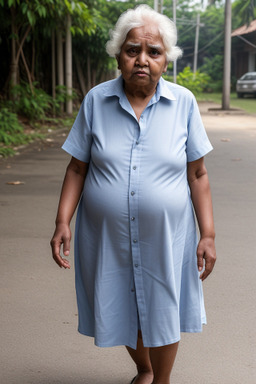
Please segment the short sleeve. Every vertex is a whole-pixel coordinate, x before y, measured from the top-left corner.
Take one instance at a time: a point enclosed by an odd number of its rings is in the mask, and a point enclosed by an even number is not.
[[[202,121],[197,103],[194,97],[193,97],[189,115],[188,122],[188,132],[186,152],[187,152],[187,161],[190,162],[197,160],[205,155],[210,152],[213,148],[209,140],[207,135]]]
[[[63,151],[64,150],[72,156],[81,161],[88,163],[90,159],[91,145],[92,141],[91,128],[91,104],[87,95],[83,101],[75,121],[67,138],[62,147]]]

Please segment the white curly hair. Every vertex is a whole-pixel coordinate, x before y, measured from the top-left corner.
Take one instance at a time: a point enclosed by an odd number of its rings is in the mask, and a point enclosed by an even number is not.
[[[157,26],[165,48],[166,50],[166,58],[168,62],[175,60],[182,55],[182,50],[176,45],[177,41],[177,30],[175,24],[166,16],[155,11],[146,4],[142,4],[133,9],[129,9],[120,16],[115,26],[114,30],[110,30],[110,39],[106,45],[106,50],[110,57],[118,57],[121,51],[121,48],[130,30],[139,27],[147,25],[149,22]]]

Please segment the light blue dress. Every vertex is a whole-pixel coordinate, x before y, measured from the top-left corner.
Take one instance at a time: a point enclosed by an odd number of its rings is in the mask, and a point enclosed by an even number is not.
[[[63,147],[72,156],[84,162],[90,163],[76,220],[75,249],[76,286],[79,317],[79,333],[94,337],[97,346],[106,347],[126,345],[136,349],[138,330],[140,326],[145,347],[161,346],[177,342],[180,338],[180,332],[200,332],[206,320],[201,282],[199,278],[196,253],[197,243],[196,227],[187,179],[187,163],[203,157],[212,149],[203,126],[194,96],[187,89],[160,79],[155,93],[138,121],[123,91],[123,78],[119,78],[96,86],[85,97],[73,127]]]

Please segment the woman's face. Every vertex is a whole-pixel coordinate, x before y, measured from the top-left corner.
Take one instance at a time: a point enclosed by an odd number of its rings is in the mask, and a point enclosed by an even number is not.
[[[156,25],[152,25],[148,24],[148,25],[136,28],[130,30],[123,45],[122,46],[120,54],[117,58],[118,63],[118,67],[121,71],[125,82],[125,85],[142,88],[154,87],[156,86],[163,72],[167,71],[166,51],[163,42]]]

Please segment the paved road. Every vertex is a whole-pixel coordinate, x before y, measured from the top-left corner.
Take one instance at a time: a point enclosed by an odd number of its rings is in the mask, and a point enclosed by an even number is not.
[[[1,214],[0,231],[0,289],[1,321],[0,384],[128,384],[136,371],[129,360],[123,347],[102,349],[93,346],[93,340],[77,334],[77,315],[74,286],[74,271],[62,271],[51,261],[49,243],[53,230],[59,191],[68,158],[59,148],[65,137],[61,131],[42,145],[36,143],[22,151],[20,155],[10,159],[0,161],[0,210]],[[238,114],[207,113],[208,104],[200,107],[210,139],[216,149],[206,159],[212,187],[217,235],[218,262],[214,273],[204,284],[208,322],[201,335],[183,335],[173,375],[172,384],[256,384],[256,316],[255,303],[256,281],[255,277],[256,259],[255,231],[256,227],[256,118]],[[18,185],[6,184],[17,180],[23,183]]]

